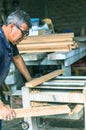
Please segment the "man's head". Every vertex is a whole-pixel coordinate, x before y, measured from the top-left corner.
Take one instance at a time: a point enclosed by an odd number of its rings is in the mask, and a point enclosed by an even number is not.
[[[11,13],[7,18],[6,23],[5,23],[8,29],[8,40],[13,43],[16,44],[22,40],[27,36],[29,35],[29,29],[32,27],[30,17],[26,12],[21,10],[17,10],[17,11]]]

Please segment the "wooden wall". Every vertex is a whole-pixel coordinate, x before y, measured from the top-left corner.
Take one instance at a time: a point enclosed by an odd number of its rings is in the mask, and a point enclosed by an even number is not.
[[[86,29],[86,0],[77,0],[79,1],[75,0],[19,0],[19,4],[19,8],[24,10],[28,12],[29,13],[31,17],[37,17],[42,18],[47,17],[51,18],[54,24],[55,29],[57,33],[62,32],[69,32],[71,31],[75,33],[75,35],[80,35],[81,30],[82,28]],[[7,12],[8,15],[11,11],[15,10],[14,9],[14,6],[12,4],[12,0],[2,0],[0,1],[5,1],[7,6],[5,7]],[[14,0],[17,1],[18,1],[18,0]]]

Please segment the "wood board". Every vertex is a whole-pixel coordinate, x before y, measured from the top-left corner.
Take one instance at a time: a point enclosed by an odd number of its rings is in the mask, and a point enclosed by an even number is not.
[[[55,106],[50,106],[40,107],[26,108],[14,109],[14,110],[16,114],[16,118],[29,117],[33,117],[44,116],[48,115],[61,114],[69,113],[71,110],[67,105],[59,105]],[[4,116],[0,115],[0,119],[3,119],[3,117]]]
[[[64,73],[64,70],[60,69],[62,70],[56,70],[52,72],[38,78],[36,78],[26,83],[25,84],[26,87],[34,87],[42,83],[55,77]]]
[[[69,113],[71,110],[67,105],[59,105],[55,106],[48,106],[40,107],[26,108],[18,109],[14,109],[16,113],[16,118],[27,117],[33,117],[44,116],[48,115],[61,114]]]

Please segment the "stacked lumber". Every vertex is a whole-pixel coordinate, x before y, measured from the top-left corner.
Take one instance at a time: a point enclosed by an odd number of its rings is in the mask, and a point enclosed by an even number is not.
[[[31,36],[29,37],[25,40],[24,40],[17,45],[18,48],[20,53],[39,52],[54,52],[56,51],[61,52],[59,51],[67,52],[71,50],[76,48],[77,46],[77,44],[73,41],[74,33],[62,33],[58,34],[53,34],[47,35]]]

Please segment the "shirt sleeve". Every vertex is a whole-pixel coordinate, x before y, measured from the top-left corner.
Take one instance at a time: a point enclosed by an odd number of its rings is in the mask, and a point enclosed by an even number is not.
[[[13,56],[15,56],[19,55],[19,53],[18,49],[16,45],[14,45],[13,48]]]

